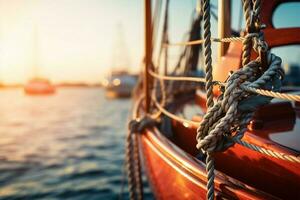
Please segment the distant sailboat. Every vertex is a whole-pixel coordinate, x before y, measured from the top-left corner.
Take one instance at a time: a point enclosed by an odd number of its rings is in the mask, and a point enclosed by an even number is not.
[[[118,24],[117,28],[118,28],[117,34],[118,34],[113,54],[113,58],[112,60],[113,62],[112,69],[109,76],[101,82],[106,91],[106,97],[111,98],[124,98],[131,97],[132,93],[133,90],[137,82],[138,76],[130,73],[129,74],[128,68],[130,65],[128,52],[123,35],[122,25]]]
[[[33,70],[33,77],[25,84],[24,88],[24,92],[29,95],[47,95],[54,94],[56,90],[55,86],[51,84],[51,82],[50,80],[46,78],[42,78],[38,72],[39,68],[38,64],[37,63],[37,55],[38,51],[37,50],[38,46],[36,29],[35,28],[33,37],[34,35],[33,58],[33,66],[32,64]]]
[[[45,95],[54,94],[56,90],[55,89],[55,88],[51,83],[49,80],[41,78],[33,78],[24,86],[24,90],[26,94],[31,95]]]
[[[132,95],[133,90],[136,84],[138,79],[137,75],[134,75],[127,72],[127,71],[120,70],[118,71],[112,71],[111,75],[107,78],[103,80],[102,84],[106,90],[106,97],[111,98],[124,98],[131,97]]]

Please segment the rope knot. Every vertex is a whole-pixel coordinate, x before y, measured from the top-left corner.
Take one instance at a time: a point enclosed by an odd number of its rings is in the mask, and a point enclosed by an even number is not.
[[[143,131],[147,128],[154,126],[156,123],[156,121],[150,117],[149,116],[145,116],[141,118],[132,119],[128,124],[128,127],[130,131],[130,132],[135,133],[139,133]]]
[[[253,37],[253,48],[256,52],[260,53],[261,52],[267,52],[268,48],[268,45],[266,41],[265,42],[263,38],[264,36],[262,32],[258,34]]]
[[[272,98],[258,95],[248,92],[245,88],[253,87],[254,88],[266,88],[275,91],[281,87],[281,77],[282,75],[281,62],[280,58],[270,53],[268,59],[269,68],[264,73],[260,73],[261,67],[261,63],[259,58],[256,60],[250,62],[239,70],[230,75],[226,83],[223,94],[218,99],[216,103],[210,108],[204,116],[202,121],[197,131],[197,142],[198,140],[197,148],[205,152],[210,153],[217,151],[224,151],[235,143],[233,139],[240,139],[247,129],[247,125],[250,121],[253,114],[257,107],[269,103]]]

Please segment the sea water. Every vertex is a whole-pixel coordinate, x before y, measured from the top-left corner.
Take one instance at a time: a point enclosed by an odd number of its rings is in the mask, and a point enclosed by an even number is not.
[[[49,96],[26,96],[21,89],[9,89],[0,90],[0,199],[7,199],[115,199],[128,199],[128,192],[126,181],[123,177],[124,141],[127,128],[126,123],[130,113],[131,99],[106,99],[104,91],[100,88],[59,88],[56,94]],[[146,199],[152,199],[150,188],[145,187]],[[124,185],[123,193],[120,197],[121,186]]]

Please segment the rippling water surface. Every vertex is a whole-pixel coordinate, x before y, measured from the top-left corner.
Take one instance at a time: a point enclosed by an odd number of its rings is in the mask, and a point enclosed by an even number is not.
[[[50,96],[25,96],[21,90],[0,90],[0,198],[5,199],[117,199],[122,185],[122,176],[124,152],[124,140],[127,120],[131,103],[130,99],[109,100],[105,98],[103,90],[99,89],[59,89],[56,95]],[[126,188],[122,198],[127,200],[127,194]],[[149,198],[149,188],[146,192]]]

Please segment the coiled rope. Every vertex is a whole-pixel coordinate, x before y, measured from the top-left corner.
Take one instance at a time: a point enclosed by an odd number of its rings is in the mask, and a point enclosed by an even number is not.
[[[130,200],[143,200],[143,187],[142,180],[141,163],[139,155],[139,149],[138,134],[142,133],[146,128],[152,127],[155,125],[156,121],[152,118],[148,116],[144,116],[143,118],[137,118],[138,109],[142,101],[143,97],[140,97],[137,102],[133,110],[134,114],[133,115],[133,119],[129,123],[128,129],[129,129],[128,133],[126,137],[126,146],[125,155],[126,167],[127,171],[128,183],[129,194]]]
[[[129,123],[129,129],[128,133],[126,137],[125,152],[125,159],[127,172],[128,182],[129,198],[132,200],[139,200],[143,199],[143,190],[141,182],[142,182],[140,165],[138,155],[138,147],[137,136],[135,130],[133,130],[133,124],[134,120]],[[135,105],[139,106],[142,100],[142,98],[141,97]],[[137,118],[136,114],[135,112],[133,118]],[[133,110],[136,112],[135,110],[136,108]]]
[[[205,40],[203,39],[199,40],[195,40],[186,42],[170,43],[164,43],[165,46],[185,46],[196,45],[203,44]],[[220,42],[227,43],[239,41],[240,42],[244,41],[247,38],[243,37],[228,37],[226,38],[211,38],[211,41],[214,42]]]

